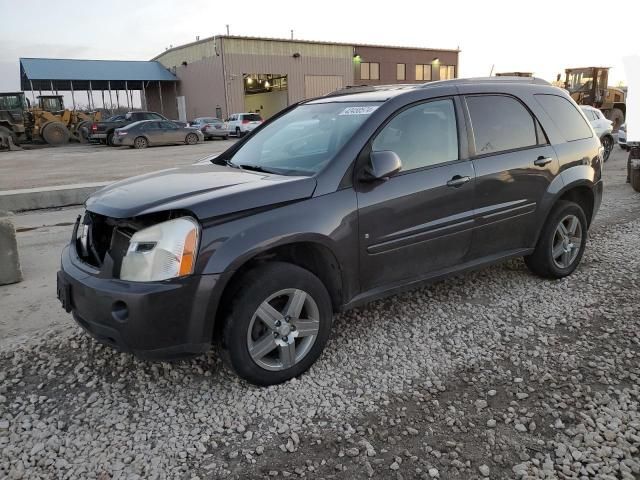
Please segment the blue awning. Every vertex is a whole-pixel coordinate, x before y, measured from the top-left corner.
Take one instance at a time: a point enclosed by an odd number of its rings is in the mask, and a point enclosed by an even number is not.
[[[22,90],[36,90],[57,90],[68,91],[72,89],[77,90],[86,90],[90,87],[95,90],[120,89],[141,89],[150,82],[176,82],[177,78],[157,61],[121,61],[99,60],[50,59],[44,58],[20,58],[21,86]]]

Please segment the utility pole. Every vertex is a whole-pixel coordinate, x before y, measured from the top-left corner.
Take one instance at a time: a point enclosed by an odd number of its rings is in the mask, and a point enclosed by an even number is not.
[[[230,33],[229,28],[229,24],[226,24],[226,33],[228,37],[230,35],[229,31]]]
[[[291,34],[291,40],[295,39],[294,38],[294,32],[292,28],[290,32]]]

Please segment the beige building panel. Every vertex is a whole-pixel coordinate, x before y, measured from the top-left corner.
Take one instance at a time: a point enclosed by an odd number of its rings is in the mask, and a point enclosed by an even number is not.
[[[166,67],[169,68],[180,66],[185,60],[188,64],[215,56],[215,43],[214,39],[208,39],[201,42],[196,43],[174,48],[156,57],[156,60]]]
[[[305,97],[310,98],[322,96],[344,87],[344,80],[342,76],[318,75],[305,75]]]
[[[319,44],[271,41],[248,39],[224,38],[224,47],[226,54],[251,55],[276,56],[292,57],[293,53],[299,53],[301,57],[330,58],[352,58],[353,54],[353,47],[346,45]]]

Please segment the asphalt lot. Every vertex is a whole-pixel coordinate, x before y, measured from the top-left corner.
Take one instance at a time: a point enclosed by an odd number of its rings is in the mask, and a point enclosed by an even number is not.
[[[234,143],[237,139],[207,141],[194,145],[183,145],[152,147],[140,151],[126,147],[109,147],[102,145],[78,144],[18,151],[0,152],[0,191],[9,190],[117,180],[140,174],[171,167],[191,164],[210,154],[222,152]]]
[[[55,273],[61,248],[67,242],[78,208],[27,213],[15,217],[25,282],[0,288],[0,478],[239,478],[561,478],[640,479],[640,254],[640,195],[624,182],[626,153],[617,148],[605,168],[604,202],[592,228],[583,263],[572,277],[558,281],[545,281],[531,275],[519,259],[374,303],[336,317],[328,349],[307,374],[286,384],[263,389],[248,386],[223,368],[215,352],[175,364],[143,362],[96,344],[79,331],[55,301]]]

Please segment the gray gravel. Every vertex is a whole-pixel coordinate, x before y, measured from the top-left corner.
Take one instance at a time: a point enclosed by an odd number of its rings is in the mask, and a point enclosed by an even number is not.
[[[45,332],[24,342],[0,347],[0,478],[270,478],[638,478],[640,474],[640,386],[640,218],[640,197],[620,182],[621,156],[609,162],[609,181],[616,193],[606,198],[580,269],[571,277],[551,283],[530,275],[520,259],[391,298],[337,317],[327,351],[307,375],[286,384],[263,389],[248,386],[223,368],[215,353],[175,364],[144,362],[99,345],[75,329]]]

